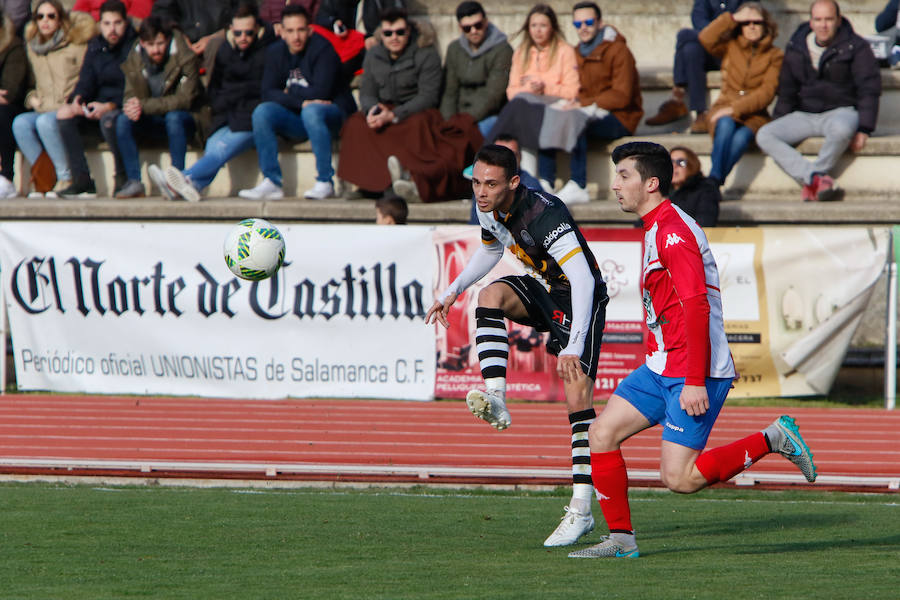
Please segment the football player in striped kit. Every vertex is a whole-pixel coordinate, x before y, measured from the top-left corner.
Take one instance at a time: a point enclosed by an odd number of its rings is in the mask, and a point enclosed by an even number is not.
[[[608,296],[597,263],[577,225],[565,205],[555,196],[520,185],[515,154],[506,147],[491,144],[481,149],[476,157],[472,180],[483,242],[457,278],[434,304],[426,315],[426,323],[439,322],[446,327],[449,308],[465,289],[488,274],[498,262],[507,247],[536,276],[504,276],[479,291],[476,312],[476,347],[486,390],[471,390],[466,397],[468,409],[500,431],[512,425],[505,402],[507,362],[509,347],[505,318],[550,333],[547,351],[558,356],[557,370],[563,382],[572,434],[573,496],[558,527],[544,542],[545,547],[571,545],[595,527],[591,511],[592,486],[587,431],[594,418],[593,393]]]
[[[813,456],[792,418],[784,415],[767,427],[738,441],[702,452],[736,374],[725,333],[718,270],[706,236],[694,220],[667,199],[673,171],[672,160],[666,148],[650,142],[632,142],[617,147],[611,155],[617,171],[612,188],[623,210],[640,216],[645,234],[640,287],[649,332],[645,363],[623,380],[589,430],[593,485],[610,532],[599,544],[568,554],[572,558],[639,557],[630,514],[627,473],[620,446],[628,438],[659,423],[662,427],[660,475],[663,483],[672,491],[691,494],[709,485],[730,479],[770,452],[780,453],[798,466],[808,481],[817,479]]]

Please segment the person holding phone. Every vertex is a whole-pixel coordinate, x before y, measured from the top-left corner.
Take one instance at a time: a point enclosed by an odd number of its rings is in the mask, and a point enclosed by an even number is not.
[[[63,197],[89,197],[96,194],[96,188],[87,163],[80,130],[86,120],[97,123],[106,142],[115,150],[116,142],[114,122],[121,109],[125,78],[120,66],[136,42],[137,35],[127,15],[126,5],[120,0],[107,0],[100,6],[99,23],[100,33],[89,43],[78,81],[67,103],[58,109],[57,116],[60,132],[69,162],[72,177],[70,186],[60,192]],[[124,167],[115,151],[115,192],[125,181]]]

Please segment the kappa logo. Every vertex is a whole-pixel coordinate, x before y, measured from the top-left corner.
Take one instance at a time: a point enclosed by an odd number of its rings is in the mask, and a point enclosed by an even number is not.
[[[669,233],[666,239],[665,247],[667,248],[671,246],[685,241],[676,233]]]
[[[667,421],[664,426],[676,432],[684,433],[684,428],[679,426],[677,426]]]
[[[556,228],[547,234],[543,241],[543,246],[546,250],[559,236],[572,229],[571,225],[567,222],[563,222]]]
[[[746,450],[745,449],[744,467],[745,469],[750,467],[753,463],[748,451]]]
[[[534,246],[535,242],[533,238],[526,229],[522,229],[520,233],[522,240],[529,246]]]
[[[602,493],[598,490],[595,487],[595,494],[597,498],[598,501],[606,500],[610,500],[611,498]]]

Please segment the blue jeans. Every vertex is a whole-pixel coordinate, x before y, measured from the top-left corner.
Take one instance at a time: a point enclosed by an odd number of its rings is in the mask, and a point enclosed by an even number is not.
[[[494,125],[498,119],[498,115],[489,115],[482,120],[477,123],[477,125],[482,135],[482,136],[486,138],[488,133]]]
[[[70,181],[72,177],[68,159],[65,150],[65,146],[59,128],[55,111],[42,113],[32,112],[21,113],[13,119],[12,126],[13,134],[17,144],[30,164],[34,165],[43,150],[46,150],[54,165],[58,181]]]
[[[309,139],[314,154],[317,172],[316,181],[331,183],[334,173],[332,162],[332,136],[337,136],[346,117],[344,111],[335,104],[326,104],[312,103],[303,108],[299,114],[278,103],[272,102],[264,102],[257,106],[252,115],[253,135],[259,158],[259,166],[263,175],[278,186],[282,187],[282,175],[278,157],[278,135],[301,141]]]
[[[720,62],[706,51],[700,42],[697,31],[692,29],[682,29],[677,34],[673,68],[674,84],[677,86],[686,87],[689,99],[689,109],[699,112],[707,110],[706,95],[707,89],[706,72],[720,69]]]
[[[254,146],[253,131],[233,131],[226,125],[216,130],[207,140],[203,156],[183,173],[189,177],[195,188],[202,190],[211,183],[220,169],[230,160]]]
[[[116,136],[119,150],[128,180],[141,181],[141,171],[139,153],[134,134],[161,139],[167,136],[172,165],[180,170],[184,169],[185,158],[188,137],[192,136],[195,126],[193,118],[189,112],[180,110],[167,112],[163,115],[144,115],[136,122],[132,121],[123,113],[116,118]]]
[[[737,162],[743,154],[754,137],[754,132],[749,128],[734,121],[731,117],[723,116],[716,121],[711,159],[712,164],[709,176],[722,184]]]
[[[610,114],[603,118],[590,120],[572,150],[570,162],[570,178],[582,188],[586,187],[587,179],[586,170],[588,137],[612,140],[632,134],[614,115]],[[552,185],[556,177],[556,149],[543,149],[539,151],[538,164],[539,178],[548,181]]]

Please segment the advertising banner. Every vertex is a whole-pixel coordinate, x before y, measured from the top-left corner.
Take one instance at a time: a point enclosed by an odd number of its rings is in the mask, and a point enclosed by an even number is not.
[[[286,263],[273,278],[258,283],[236,279],[223,263],[222,242],[231,225],[180,224],[11,222],[0,224],[0,268],[13,342],[18,389],[80,392],[183,395],[252,398],[317,397],[366,397],[428,400],[434,396],[434,328],[424,326],[424,314],[432,303],[431,256],[432,227],[320,226],[279,226],[286,241]]]
[[[595,388],[595,398],[608,398],[620,380],[644,361],[644,328],[639,286],[642,233],[640,229],[615,229],[583,228],[583,232],[603,274],[610,296]],[[449,328],[437,327],[437,367],[435,393],[436,397],[461,398],[471,389],[483,386],[475,343],[475,310],[479,291],[501,276],[526,274],[522,263],[507,251],[490,274],[460,295],[448,314]],[[509,322],[508,396],[518,399],[564,401],[562,384],[556,373],[556,358],[545,351],[548,334],[539,332],[533,328]],[[435,296],[440,295],[461,271],[481,241],[478,226],[439,227],[434,238],[438,269],[435,279]]]

